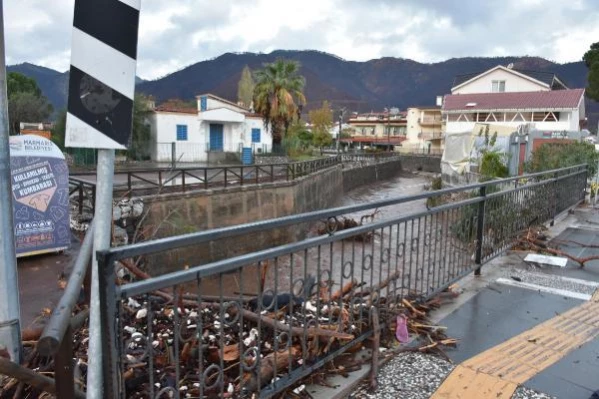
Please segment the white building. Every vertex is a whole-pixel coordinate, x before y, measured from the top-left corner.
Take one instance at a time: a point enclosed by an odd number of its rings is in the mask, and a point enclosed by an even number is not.
[[[476,123],[513,127],[515,131],[521,124],[528,124],[538,130],[559,131],[578,131],[585,119],[584,89],[570,89],[553,73],[517,70],[510,67],[498,66],[484,72],[458,76],[455,80],[450,94],[444,97],[442,112],[446,134],[471,132]]]
[[[252,153],[270,152],[272,147],[272,135],[269,129],[265,128],[262,117],[245,108],[211,94],[197,95],[197,108],[187,108],[174,106],[167,104],[156,107],[149,119],[151,128],[152,144],[152,159],[158,162],[172,162],[173,155],[178,162],[204,162],[216,160],[226,153],[237,153],[246,155]]]
[[[407,138],[406,142],[402,143],[402,147],[409,151],[417,151],[430,149],[434,151],[440,151],[443,147],[443,131],[441,111],[441,106],[413,106],[407,108]]]

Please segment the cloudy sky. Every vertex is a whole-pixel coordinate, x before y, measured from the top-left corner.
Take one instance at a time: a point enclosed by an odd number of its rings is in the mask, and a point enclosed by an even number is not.
[[[599,40],[599,0],[292,0],[142,0],[138,57],[138,75],[146,79],[153,79],[199,61],[215,57],[225,52],[269,52],[275,49],[315,49],[331,53],[346,59],[360,61],[389,56],[408,58],[423,62],[435,62],[454,57],[471,56],[536,55],[560,62],[578,61],[592,42]],[[68,69],[70,54],[70,37],[74,0],[9,0],[4,2],[7,64],[29,62],[63,71]]]

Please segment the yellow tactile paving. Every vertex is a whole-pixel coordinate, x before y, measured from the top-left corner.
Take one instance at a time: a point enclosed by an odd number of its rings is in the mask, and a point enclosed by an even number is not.
[[[487,398],[510,399],[518,384],[498,379],[483,373],[477,372],[464,366],[458,365],[451,374],[451,380],[449,379],[443,384],[444,390],[435,392],[434,398],[445,399],[474,399]]]
[[[518,385],[523,383],[558,361],[571,352],[599,335],[599,290],[597,290],[589,301],[554,317],[502,343],[463,362],[449,375],[432,397],[432,399],[462,399],[511,398]]]

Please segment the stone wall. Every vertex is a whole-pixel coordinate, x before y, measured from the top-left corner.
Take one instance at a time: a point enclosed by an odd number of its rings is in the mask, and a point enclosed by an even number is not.
[[[261,165],[268,164],[282,164],[289,163],[290,159],[286,156],[276,156],[268,155],[266,156],[256,155],[255,154],[254,159],[255,164]]]

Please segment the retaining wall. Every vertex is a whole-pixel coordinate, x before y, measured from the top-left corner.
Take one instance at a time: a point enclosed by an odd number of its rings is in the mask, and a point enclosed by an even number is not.
[[[339,165],[290,182],[278,182],[211,190],[201,190],[180,194],[168,194],[144,197],[143,201],[149,212],[144,224],[150,228],[160,226],[156,234],[156,238],[176,235],[252,222],[333,207],[337,204],[343,189],[343,180],[342,167]],[[186,265],[205,263],[278,245],[304,237],[308,227],[298,225],[256,234],[214,241],[208,244],[180,250],[153,255],[151,259],[152,274],[156,275],[182,268]]]
[[[296,180],[207,190],[200,190],[184,193],[172,193],[142,197],[145,206],[149,211],[144,223],[147,230],[155,233],[154,238],[165,237],[258,221],[337,206],[343,193],[363,185],[392,178],[403,170],[414,171],[440,171],[439,158],[403,156],[398,160],[363,166],[338,165]],[[151,256],[151,274],[156,275],[183,268],[187,265],[196,265],[274,246],[304,238],[310,227],[306,225],[295,225],[290,227],[233,238],[217,240],[203,245]]]

